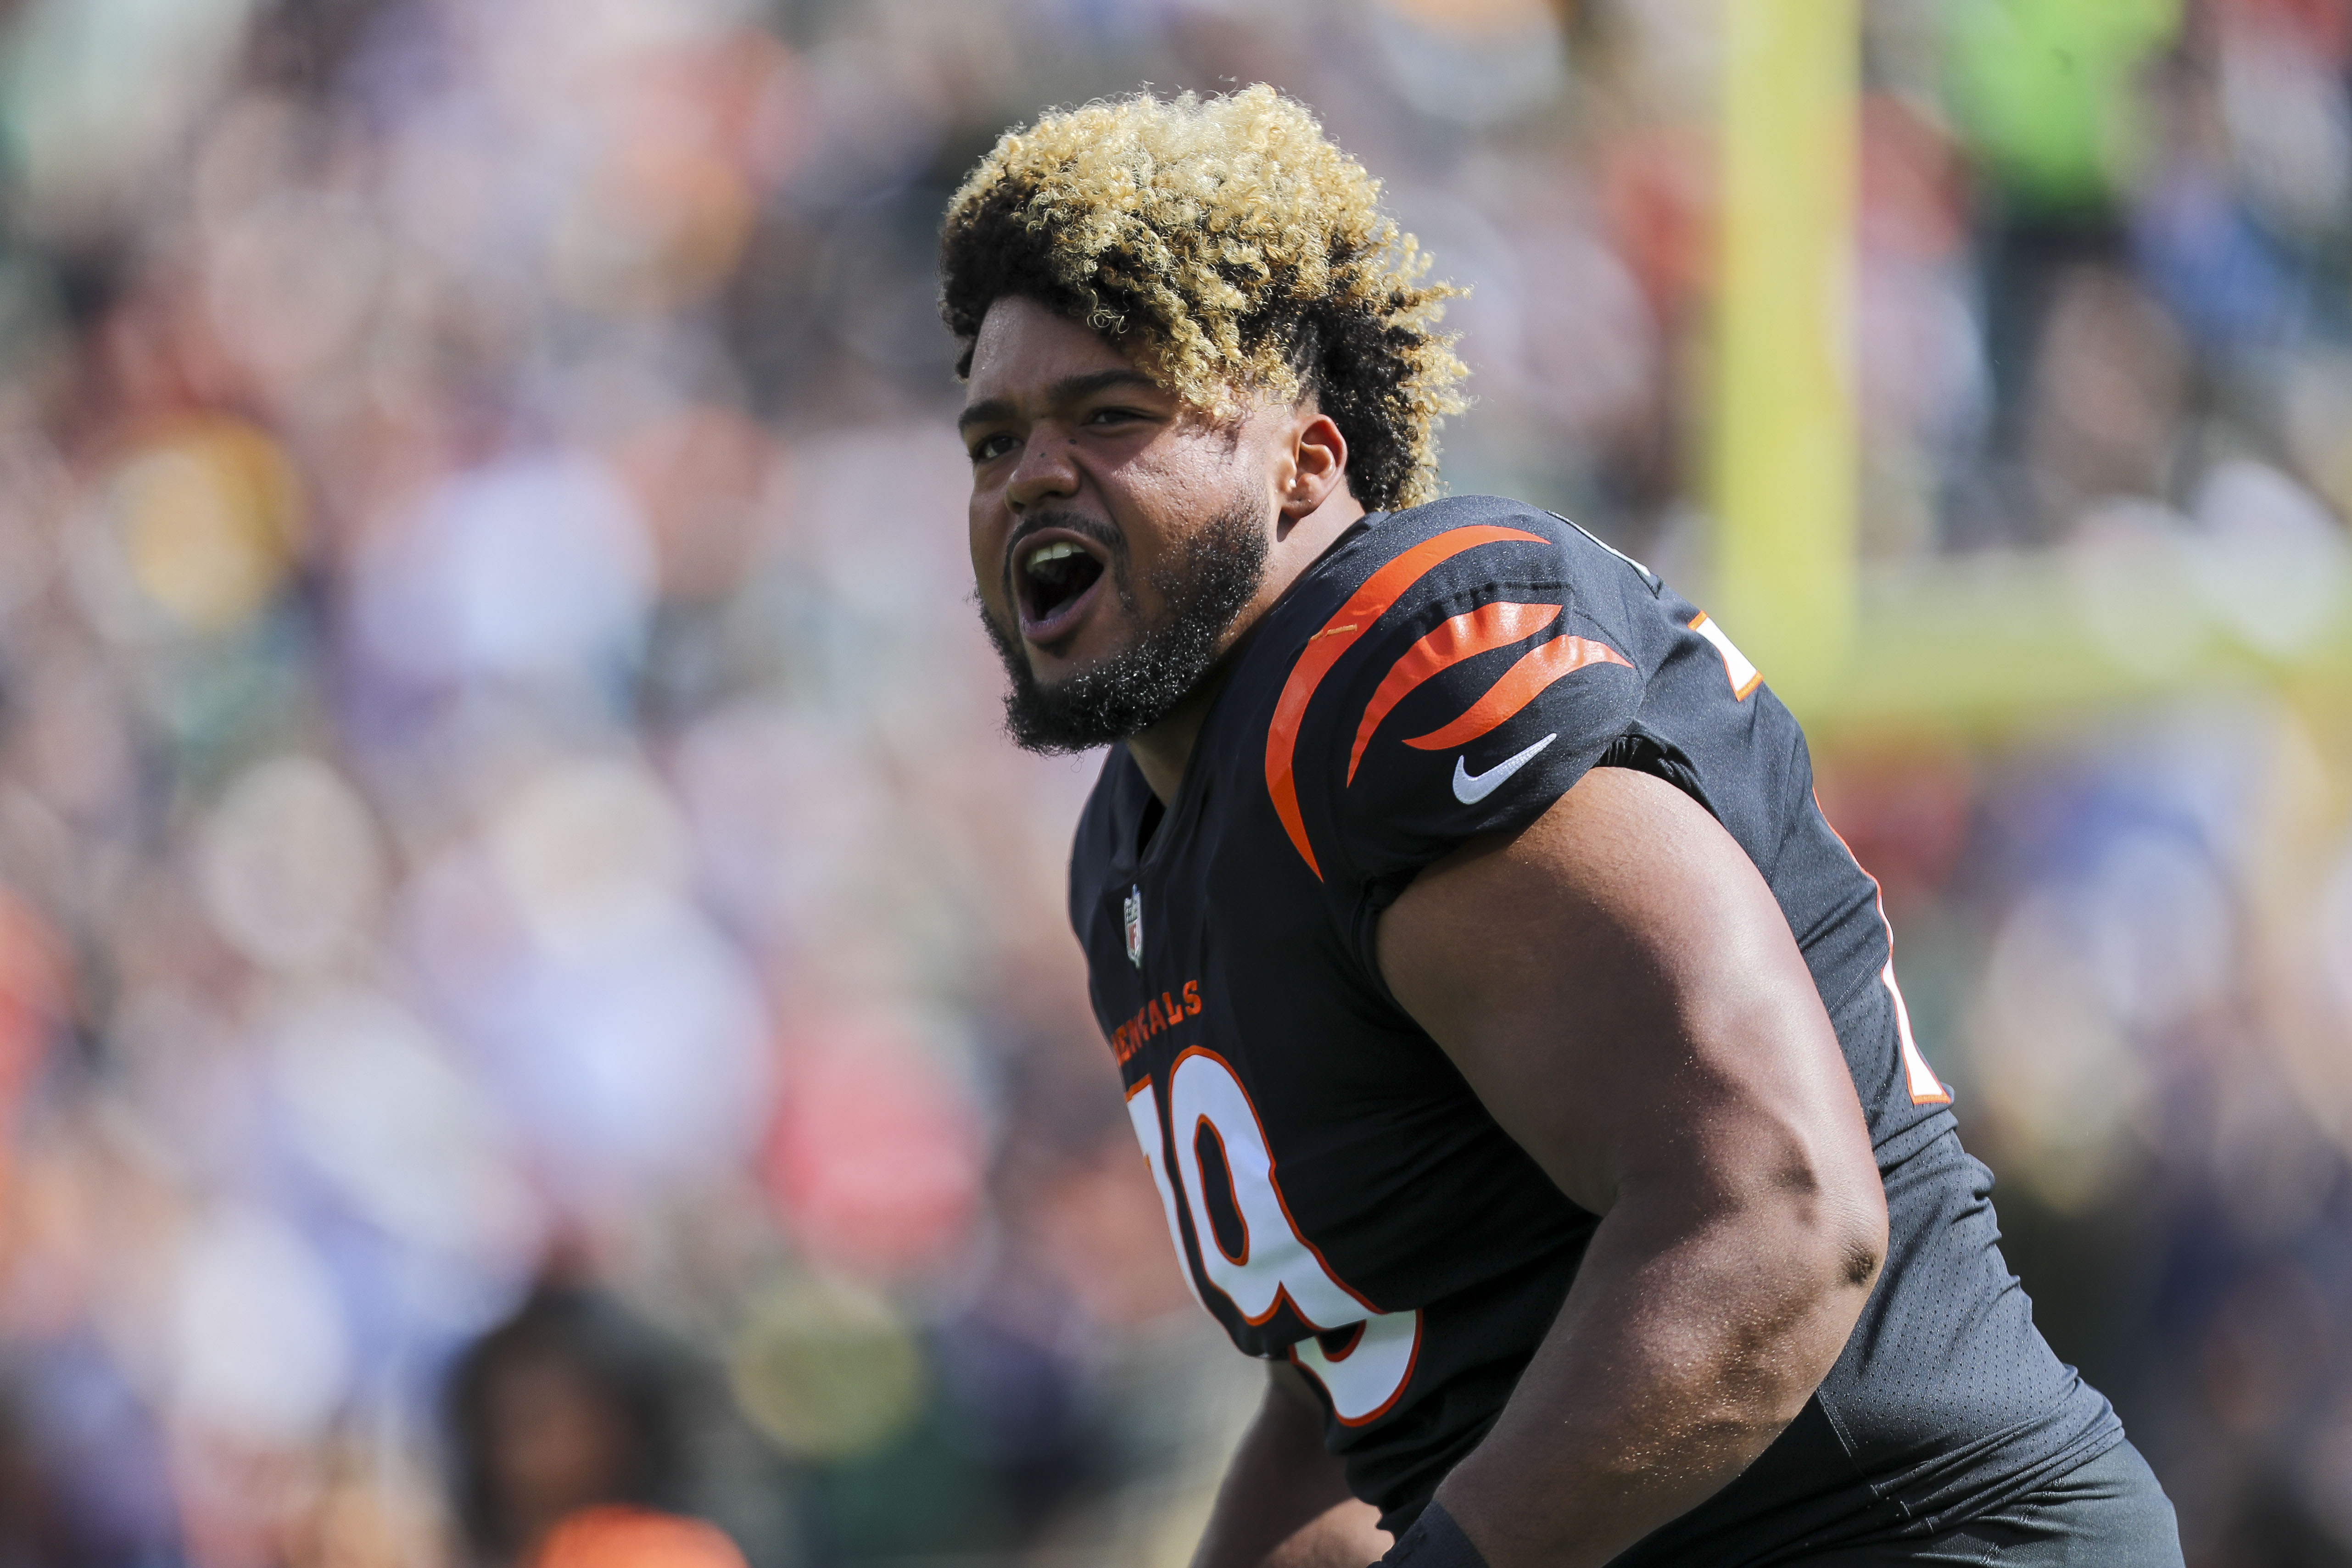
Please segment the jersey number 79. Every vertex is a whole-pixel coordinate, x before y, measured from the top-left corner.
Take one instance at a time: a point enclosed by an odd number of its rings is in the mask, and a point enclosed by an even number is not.
[[[1339,1281],[1293,1222],[1281,1195],[1263,1126],[1241,1082],[1222,1057],[1201,1046],[1181,1052],[1171,1070],[1167,1099],[1171,1137],[1164,1136],[1158,1095],[1149,1076],[1130,1089],[1127,1104],[1188,1284],[1198,1275],[1230,1301],[1244,1321],[1255,1326],[1270,1321],[1285,1301],[1314,1333],[1289,1347],[1288,1358],[1321,1384],[1340,1423],[1353,1427],[1374,1420],[1392,1407],[1410,1380],[1420,1346],[1422,1318],[1419,1310],[1383,1313]],[[1227,1252],[1212,1221],[1203,1193],[1206,1174],[1199,1151],[1205,1137],[1220,1146],[1233,1211],[1240,1219],[1239,1251]],[[1178,1210],[1177,1187],[1181,1187],[1195,1244],[1190,1251]],[[1165,1155],[1174,1150],[1173,1180]]]

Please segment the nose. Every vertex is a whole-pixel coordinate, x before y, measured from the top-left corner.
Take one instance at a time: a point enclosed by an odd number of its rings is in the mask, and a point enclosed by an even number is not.
[[[1071,455],[1069,439],[1060,432],[1042,426],[1033,430],[1004,493],[1010,508],[1017,514],[1053,498],[1066,498],[1076,492],[1078,477]]]

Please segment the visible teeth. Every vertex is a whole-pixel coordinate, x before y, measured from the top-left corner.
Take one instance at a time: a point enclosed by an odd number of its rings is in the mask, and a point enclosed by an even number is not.
[[[1034,573],[1049,563],[1081,554],[1077,547],[1066,541],[1057,541],[1039,548],[1025,558],[1024,570]]]

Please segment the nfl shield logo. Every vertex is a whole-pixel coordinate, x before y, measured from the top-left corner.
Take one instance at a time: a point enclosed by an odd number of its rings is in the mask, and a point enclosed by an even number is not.
[[[1142,947],[1142,910],[1139,884],[1131,888],[1124,902],[1124,925],[1127,951],[1132,964],[1139,968]]]

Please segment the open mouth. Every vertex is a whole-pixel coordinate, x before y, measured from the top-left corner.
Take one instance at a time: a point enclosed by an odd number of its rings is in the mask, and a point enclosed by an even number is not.
[[[1072,630],[1105,574],[1104,561],[1069,536],[1049,538],[1033,535],[1017,548],[1013,576],[1024,635],[1031,643],[1049,643]]]

